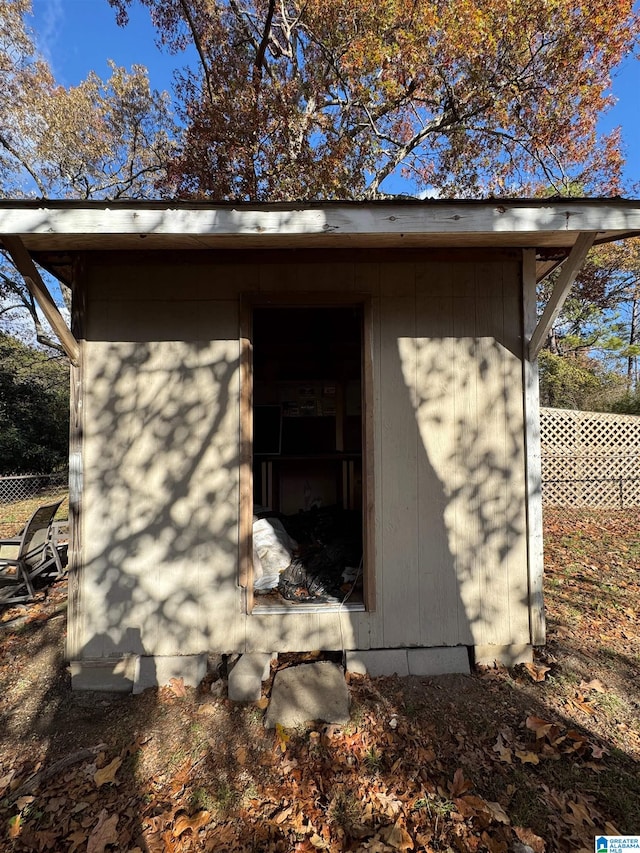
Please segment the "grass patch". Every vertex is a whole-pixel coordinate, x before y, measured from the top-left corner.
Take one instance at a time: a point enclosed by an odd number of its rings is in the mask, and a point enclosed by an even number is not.
[[[24,500],[7,503],[0,503],[0,538],[9,538],[18,534],[31,516],[39,506],[61,500],[62,502],[56,513],[55,520],[64,520],[68,518],[68,490],[64,488],[58,488]]]

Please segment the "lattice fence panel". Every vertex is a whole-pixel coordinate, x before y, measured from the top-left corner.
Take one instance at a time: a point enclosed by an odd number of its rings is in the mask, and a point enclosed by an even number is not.
[[[640,506],[640,416],[541,408],[542,495],[545,505],[620,508]]]

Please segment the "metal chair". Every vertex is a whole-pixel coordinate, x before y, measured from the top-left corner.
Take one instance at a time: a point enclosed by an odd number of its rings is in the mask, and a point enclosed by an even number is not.
[[[35,598],[34,579],[43,575],[63,576],[63,568],[59,553],[51,539],[51,526],[56,512],[62,501],[39,507],[33,514],[18,537],[0,541],[0,554],[14,552],[13,556],[0,556],[0,606],[14,603],[31,601]]]

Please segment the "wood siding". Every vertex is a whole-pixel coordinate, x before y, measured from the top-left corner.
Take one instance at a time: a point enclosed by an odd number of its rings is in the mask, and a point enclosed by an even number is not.
[[[221,262],[203,252],[137,260],[87,256],[88,282],[87,342],[85,346],[84,551],[82,642],[75,641],[81,657],[97,657],[119,653],[170,654],[206,651],[293,650],[529,642],[522,357],[521,259],[518,253],[477,254],[467,259],[401,255],[374,262],[344,257],[326,260],[257,255]],[[376,607],[367,613],[305,613],[248,615],[238,581],[240,425],[240,293],[253,292],[356,292],[369,296],[373,396],[367,403],[375,490],[366,498],[375,515],[367,549],[373,552]]]

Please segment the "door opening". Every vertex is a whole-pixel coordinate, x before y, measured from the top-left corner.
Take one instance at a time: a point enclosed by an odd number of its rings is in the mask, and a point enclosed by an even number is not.
[[[252,584],[253,612],[296,609],[324,609],[337,606],[360,610],[365,608],[365,546],[363,506],[363,304],[334,307],[320,306],[306,307],[254,307],[252,317],[253,369],[253,527]]]

